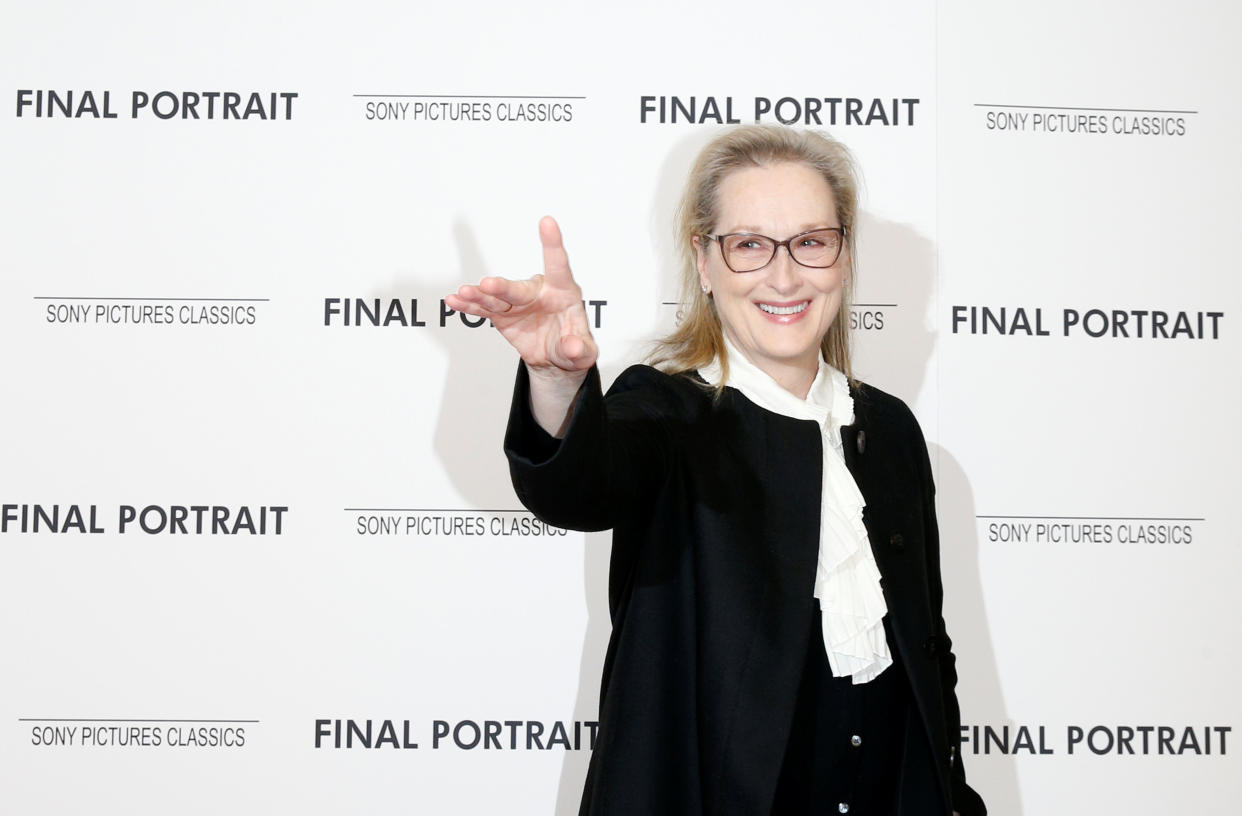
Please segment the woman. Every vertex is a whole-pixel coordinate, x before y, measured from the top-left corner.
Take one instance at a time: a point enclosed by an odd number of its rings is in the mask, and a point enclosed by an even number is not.
[[[523,282],[490,277],[447,298],[452,308],[490,319],[522,357],[505,445],[515,486],[526,507],[551,524],[582,530],[614,529],[609,591],[613,628],[604,666],[597,740],[582,801],[583,814],[983,814],[984,804],[967,785],[957,749],[960,731],[953,655],[944,629],[932,476],[921,431],[903,402],[849,378],[848,314],[857,202],[852,162],[843,146],[821,135],[766,125],[730,129],[704,148],[691,174],[680,211],[685,319],[658,347],[653,366],[631,366],[603,396],[595,364],[597,352],[555,221],[540,221],[545,273]]]

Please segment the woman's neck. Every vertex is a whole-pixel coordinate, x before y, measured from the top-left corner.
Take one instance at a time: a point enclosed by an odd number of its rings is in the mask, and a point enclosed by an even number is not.
[[[804,358],[791,358],[787,360],[775,359],[765,359],[759,362],[753,360],[735,344],[730,341],[730,349],[735,352],[732,356],[730,362],[741,356],[748,363],[768,376],[784,389],[799,399],[805,400],[819,370],[819,355],[817,349]]]

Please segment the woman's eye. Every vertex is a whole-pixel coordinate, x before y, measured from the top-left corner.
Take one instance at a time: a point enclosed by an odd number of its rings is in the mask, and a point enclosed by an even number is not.
[[[813,237],[808,237],[803,239],[799,242],[800,246],[811,248],[821,247],[825,245],[821,239]]]
[[[762,249],[763,245],[760,240],[753,238],[738,237],[734,239],[731,248],[735,251],[752,251]]]

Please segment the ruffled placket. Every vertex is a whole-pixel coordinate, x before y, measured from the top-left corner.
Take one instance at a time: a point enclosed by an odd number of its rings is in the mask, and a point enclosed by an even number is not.
[[[725,346],[729,357],[729,376],[723,385],[735,388],[758,406],[791,418],[813,420],[819,425],[822,441],[822,481],[818,559],[813,594],[820,602],[825,650],[834,677],[851,676],[854,684],[866,683],[880,675],[893,662],[882,622],[887,610],[880,583],[881,578],[863,521],[864,499],[844,460],[840,429],[854,422],[853,401],[845,375],[821,360],[806,400],[800,400],[747,360],[726,340]],[[721,371],[717,362],[699,372],[710,383],[719,384]]]

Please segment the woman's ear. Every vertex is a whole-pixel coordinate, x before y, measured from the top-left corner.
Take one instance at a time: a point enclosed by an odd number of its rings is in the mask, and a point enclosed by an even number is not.
[[[706,252],[703,245],[701,237],[696,235],[692,238],[692,243],[695,249],[696,255],[696,264],[699,275],[701,288],[704,294],[710,294],[711,288],[706,268]]]

